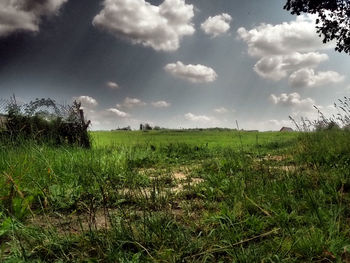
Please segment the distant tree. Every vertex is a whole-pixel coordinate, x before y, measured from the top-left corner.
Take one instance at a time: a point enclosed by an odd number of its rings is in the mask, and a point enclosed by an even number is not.
[[[152,130],[152,128],[150,124],[146,123],[144,126],[144,129],[147,130]]]
[[[319,16],[316,21],[316,28],[319,35],[321,38],[323,35],[323,42],[326,43],[333,40],[336,40],[336,46],[335,50],[339,52],[345,51],[343,52],[350,54],[350,0],[288,0],[283,9],[289,10],[293,15],[299,15],[303,13],[315,14]]]

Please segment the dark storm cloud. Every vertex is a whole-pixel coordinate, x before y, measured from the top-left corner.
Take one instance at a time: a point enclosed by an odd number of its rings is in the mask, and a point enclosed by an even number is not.
[[[39,27],[40,21],[43,16],[51,15],[56,13],[64,3],[69,0],[2,0],[0,3],[0,37],[3,37],[18,31],[28,31],[35,32],[39,31]]]
[[[14,93],[19,100],[28,101],[37,97],[50,97],[61,103],[70,103],[74,98],[82,100],[87,117],[92,120],[92,129],[110,129],[129,125],[135,128],[145,122],[164,127],[198,127],[219,126],[234,127],[236,118],[244,129],[277,129],[291,115],[307,116],[310,102],[325,106],[336,100],[343,88],[349,85],[348,81],[342,81],[347,74],[350,60],[329,50],[314,33],[313,19],[301,18],[297,19],[283,11],[281,0],[255,0],[251,1],[227,0],[38,0],[0,0],[0,93],[0,97],[9,97]],[[340,80],[329,89],[326,80],[330,78]],[[296,86],[299,96],[294,94]]]
[[[27,11],[31,11],[40,10],[42,7],[47,5],[50,1],[51,0],[25,0],[27,1],[23,1],[20,4],[23,10]]]

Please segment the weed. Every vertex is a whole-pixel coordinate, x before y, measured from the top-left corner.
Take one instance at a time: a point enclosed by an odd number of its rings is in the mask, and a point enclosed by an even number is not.
[[[164,130],[144,132],[95,132],[90,135],[94,138],[93,147],[89,150],[72,146],[55,147],[48,144],[38,144],[32,141],[11,147],[3,143],[0,153],[0,261],[9,262],[289,262],[340,261],[347,257],[350,240],[349,220],[350,216],[349,134],[346,130],[334,129],[311,133],[254,133],[231,131],[201,131],[173,132]]]

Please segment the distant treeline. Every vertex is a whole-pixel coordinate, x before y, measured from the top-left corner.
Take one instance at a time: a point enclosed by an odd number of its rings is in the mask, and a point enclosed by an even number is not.
[[[227,128],[216,127],[208,128],[177,128],[171,129],[173,128],[168,128],[157,126],[152,127],[151,125],[147,124],[140,124],[140,126],[139,130],[142,131],[149,131],[153,130],[158,131],[173,131],[177,132],[190,131],[237,131],[237,129]],[[121,127],[123,128],[118,127],[117,129],[113,129],[110,131],[132,131],[131,127],[129,126],[125,127]],[[247,132],[258,132],[258,130],[247,130]]]

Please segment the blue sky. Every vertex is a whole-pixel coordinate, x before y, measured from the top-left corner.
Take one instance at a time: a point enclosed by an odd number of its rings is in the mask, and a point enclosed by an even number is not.
[[[28,101],[35,98],[50,97],[61,103],[70,102],[74,99],[81,100],[87,115],[92,121],[92,129],[110,129],[130,125],[136,129],[141,122],[148,122],[154,125],[173,128],[186,127],[235,127],[236,119],[243,129],[275,130],[290,124],[287,116],[317,118],[317,113],[313,108],[313,104],[330,114],[334,112],[332,105],[338,98],[350,95],[350,83],[347,76],[350,65],[349,55],[335,52],[332,44],[324,45],[315,32],[314,17],[305,15],[300,17],[293,16],[283,9],[284,1],[280,0],[229,1],[225,0],[166,0],[162,1],[128,0],[47,0],[38,2],[33,0],[4,0],[0,4],[0,97],[6,98],[14,94],[22,101]]]

